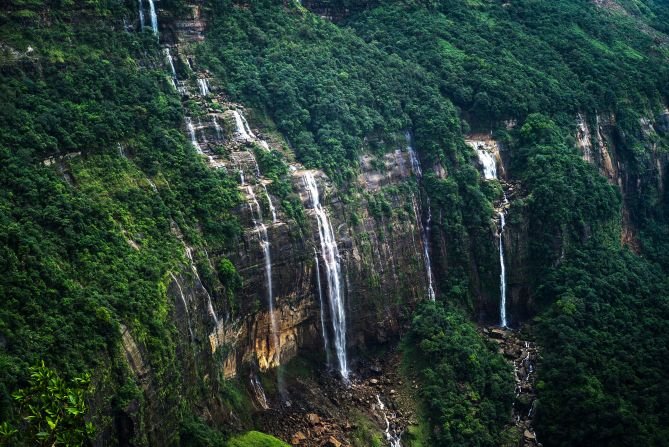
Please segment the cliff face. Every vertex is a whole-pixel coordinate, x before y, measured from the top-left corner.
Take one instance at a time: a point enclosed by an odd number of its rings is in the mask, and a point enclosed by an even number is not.
[[[623,200],[622,227],[621,241],[633,250],[639,253],[640,247],[637,232],[638,221],[642,216],[635,216],[631,210],[640,208],[639,203],[646,198],[655,198],[656,202],[661,201],[665,193],[666,177],[669,161],[667,154],[659,150],[659,139],[667,135],[669,118],[669,111],[665,110],[660,113],[641,117],[632,123],[626,122],[623,127],[614,114],[596,114],[593,118],[579,114],[577,118],[576,141],[584,159],[598,168],[601,174],[620,189]]]
[[[185,237],[174,221],[171,230],[183,249],[182,266],[165,276],[166,293],[177,330],[175,364],[181,370],[181,382],[172,384],[173,392],[192,403],[202,421],[229,426],[243,424],[219,398],[225,381],[234,379],[255,394],[254,372],[273,370],[301,354],[321,353],[324,365],[326,360],[325,346],[333,354],[333,316],[319,223],[314,207],[313,194],[307,187],[306,175],[315,178],[320,200],[337,243],[346,326],[346,349],[354,368],[356,351],[397,340],[416,303],[429,297],[425,258],[423,216],[417,172],[403,135],[394,136],[396,149],[384,155],[364,154],[360,159],[359,177],[341,191],[322,171],[310,170],[296,162],[285,141],[266,125],[256,126],[253,112],[227,99],[215,78],[200,67],[194,53],[206,25],[198,4],[192,4],[189,17],[172,20],[162,13],[161,37],[164,59],[153,64],[164,67],[174,88],[189,109],[202,112],[185,118],[183,130],[211,170],[222,170],[238,178],[240,204],[235,211],[243,232],[235,250],[219,253]],[[117,437],[124,443],[163,445],[175,436],[175,427],[161,423],[161,415],[170,411],[168,400],[155,392],[164,378],[156,377],[141,341],[124,326],[122,335],[124,356],[130,371],[143,392],[143,399],[131,401],[116,417]],[[215,274],[223,260],[230,260],[242,280],[233,297]],[[267,177],[261,158],[279,153],[288,169],[278,176]],[[277,195],[283,184],[289,186],[289,196]],[[267,405],[258,399],[258,409]]]

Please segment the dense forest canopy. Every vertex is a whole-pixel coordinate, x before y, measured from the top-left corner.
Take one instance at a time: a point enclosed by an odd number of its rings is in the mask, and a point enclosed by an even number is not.
[[[520,184],[508,211],[512,224],[524,225],[528,256],[527,279],[534,315],[524,323],[541,348],[536,415],[537,434],[544,446],[667,446],[669,317],[668,126],[652,125],[669,101],[669,4],[657,0],[465,1],[290,2],[217,0],[201,4],[207,23],[204,41],[194,46],[194,54],[230,100],[245,105],[285,139],[296,160],[308,168],[324,170],[347,204],[358,203],[361,154],[384,155],[412,143],[424,168],[417,194],[430,211],[431,244],[438,287],[437,303],[418,305],[400,345],[422,387],[416,396],[426,429],[411,446],[496,446],[514,442],[506,430],[514,398],[510,366],[474,328],[482,289],[496,297],[499,277],[493,217],[507,185],[481,179],[474,152],[463,141],[470,131],[490,134],[501,144],[507,180]],[[283,445],[257,432],[230,436],[253,425],[244,415],[229,427],[202,423],[195,397],[210,385],[203,380],[191,396],[180,392],[179,340],[167,291],[172,275],[187,265],[184,244],[205,248],[220,260],[214,264],[195,256],[204,284],[233,309],[256,309],[235,295],[245,279],[224,255],[243,247],[242,199],[235,171],[209,169],[183,131],[184,115],[207,112],[180,98],[172,86],[159,39],[148,30],[139,31],[137,1],[7,1],[0,18],[0,445],[33,445],[15,427],[27,426],[21,401],[37,388],[35,373],[55,378],[59,399],[71,392],[82,412],[87,373],[97,391],[87,423],[109,428],[109,416],[143,394],[121,357],[121,332],[127,327],[146,348],[155,384],[173,412],[165,417],[176,445]],[[608,119],[618,178],[608,178],[576,148],[577,119],[594,129]],[[274,181],[270,188],[303,232],[307,216],[286,179],[290,171],[282,156],[255,149],[258,165]],[[227,409],[249,408],[248,397],[224,377],[215,397]],[[176,18],[190,13],[188,1],[158,2],[164,31],[174,32]],[[80,444],[98,434],[77,415],[63,436]],[[310,12],[305,6],[338,12],[334,22]],[[382,202],[377,213],[380,221],[397,211]],[[634,248],[620,242],[624,230],[634,233]]]

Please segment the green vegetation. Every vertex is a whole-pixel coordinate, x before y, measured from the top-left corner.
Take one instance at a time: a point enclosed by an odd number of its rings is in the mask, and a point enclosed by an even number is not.
[[[413,321],[410,333],[404,343],[408,356],[407,361],[411,362],[410,371],[418,376],[421,383],[419,394],[426,407],[424,412],[433,428],[429,444],[435,446],[500,446],[500,432],[508,421],[513,399],[513,383],[509,379],[512,367],[495,351],[497,346],[484,344],[473,326],[459,310],[450,309],[439,303],[426,303],[419,308]]]
[[[252,431],[232,439],[225,445],[228,447],[287,447],[289,445],[271,436],[256,431]]]
[[[17,404],[16,420],[10,423],[6,421],[0,424],[0,446],[68,446],[75,447],[87,445],[94,432],[93,423],[84,421],[88,408],[86,401],[90,393],[90,376],[75,377],[70,384],[62,379],[57,372],[45,366],[43,362],[38,366],[29,368],[29,379],[27,388],[16,391],[12,396]]]

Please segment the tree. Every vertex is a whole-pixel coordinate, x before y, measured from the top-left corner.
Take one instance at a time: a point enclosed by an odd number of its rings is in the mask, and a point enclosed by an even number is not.
[[[34,446],[84,446],[95,431],[92,424],[84,420],[87,410],[86,399],[90,391],[90,377],[88,373],[68,381],[60,377],[56,371],[46,367],[43,360],[40,365],[30,368],[28,387],[15,392],[12,396],[18,406],[14,421],[0,423],[0,445],[5,446],[29,445]]]

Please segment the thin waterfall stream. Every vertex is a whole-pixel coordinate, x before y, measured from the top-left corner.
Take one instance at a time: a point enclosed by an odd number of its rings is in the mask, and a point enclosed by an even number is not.
[[[337,359],[340,374],[346,383],[349,379],[349,372],[346,349],[346,321],[344,299],[341,284],[341,274],[340,257],[334,232],[328,216],[321,204],[316,180],[311,172],[306,172],[303,177],[303,181],[308,193],[317,221],[321,250],[321,254],[324,264],[328,288],[329,309],[332,323],[333,336],[333,344]]]
[[[436,295],[434,287],[434,280],[429,249],[431,219],[432,215],[430,203],[428,198],[427,205],[428,216],[426,224],[423,224],[420,209],[414,197],[413,204],[415,216],[420,228],[422,247],[423,245],[423,255],[428,282],[428,297],[431,301],[435,301]],[[411,133],[406,131],[405,136],[407,144],[407,150],[409,154],[412,170],[417,179],[422,179],[422,169],[418,158],[413,148]]]
[[[506,271],[504,249],[504,231],[506,223],[506,209],[508,205],[508,200],[505,192],[503,195],[503,202],[501,208],[498,212],[499,221],[498,230],[498,245],[500,269],[500,327],[507,327],[506,303],[507,297]],[[483,169],[483,176],[485,180],[498,180],[496,160],[494,154],[484,149],[479,146],[475,146],[474,149],[478,157],[480,163]]]

